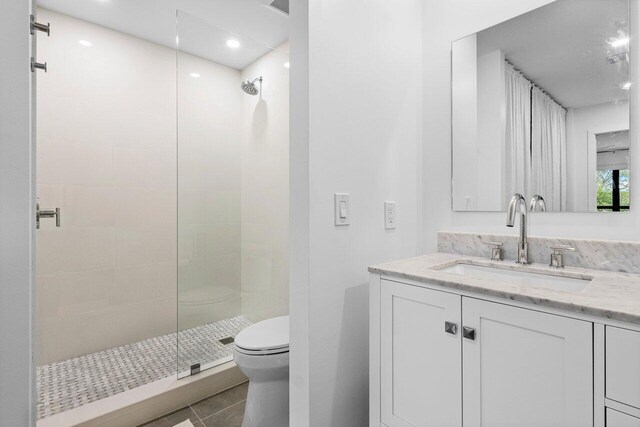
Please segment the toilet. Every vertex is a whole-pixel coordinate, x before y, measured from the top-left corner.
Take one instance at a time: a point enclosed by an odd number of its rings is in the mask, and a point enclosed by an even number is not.
[[[236,335],[233,348],[234,360],[238,367],[249,379],[249,385],[244,417],[242,427],[285,427],[289,425],[289,316],[282,316],[258,322],[246,328]]]

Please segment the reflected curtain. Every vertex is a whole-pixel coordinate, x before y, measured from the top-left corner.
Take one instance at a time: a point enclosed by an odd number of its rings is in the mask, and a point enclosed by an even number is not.
[[[526,195],[540,194],[544,197],[548,211],[566,211],[566,110],[537,87],[533,87],[532,91],[531,148],[531,192]]]
[[[503,209],[506,210],[512,195],[517,192],[525,195],[529,194],[531,162],[530,149],[530,107],[530,96],[532,84],[509,63],[505,61],[505,95],[506,99],[505,124],[505,164],[503,181]]]

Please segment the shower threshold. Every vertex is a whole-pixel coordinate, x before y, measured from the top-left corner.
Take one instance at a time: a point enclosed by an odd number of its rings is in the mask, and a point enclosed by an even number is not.
[[[37,419],[43,419],[167,378],[175,378],[178,372],[182,378],[192,364],[201,361],[203,370],[232,360],[232,345],[223,345],[219,340],[236,334],[252,323],[243,315],[207,324],[179,332],[179,365],[176,359],[176,334],[172,333],[78,357],[37,367]]]

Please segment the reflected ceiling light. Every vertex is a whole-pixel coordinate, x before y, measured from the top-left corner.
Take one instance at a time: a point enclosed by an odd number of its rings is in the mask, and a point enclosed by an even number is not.
[[[227,39],[226,45],[230,48],[235,49],[239,47],[240,47],[240,42],[237,40],[233,39],[229,39],[228,41]]]
[[[625,90],[629,90],[632,84],[631,82],[627,82],[623,84],[622,83],[621,88]]]
[[[610,42],[611,46],[615,47],[619,47],[627,45],[629,43],[630,39],[629,37],[621,37]]]
[[[78,43],[83,46],[88,47],[92,46],[92,43],[86,40],[79,40],[79,42]]]
[[[190,76],[194,78],[199,78],[200,76],[200,74],[196,72],[192,72],[191,74],[190,72]]]
[[[283,65],[285,66],[283,67],[290,68],[290,64],[289,62],[285,62]]]

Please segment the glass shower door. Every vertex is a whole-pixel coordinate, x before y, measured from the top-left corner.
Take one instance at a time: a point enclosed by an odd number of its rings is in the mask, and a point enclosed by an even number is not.
[[[36,328],[37,416],[41,419],[174,375],[176,367],[176,201],[175,50],[67,15],[38,8],[39,20],[51,23],[52,37],[39,39],[39,56],[48,60],[48,72],[37,75],[37,187],[41,216],[36,234]],[[175,27],[163,28],[169,41],[175,37]]]
[[[288,235],[288,54],[216,27],[183,12],[178,12],[177,86],[178,160],[178,371],[180,377],[232,360],[232,342],[236,334],[254,321],[287,313],[288,267],[287,253]],[[279,207],[283,213],[273,215]]]
[[[227,361],[232,360],[230,340],[244,324],[239,317],[241,312],[240,277],[241,262],[240,257],[240,151],[241,125],[240,84],[238,71],[223,63],[222,54],[231,35],[206,24],[194,17],[178,11],[177,89],[178,155],[178,375],[182,377]]]

